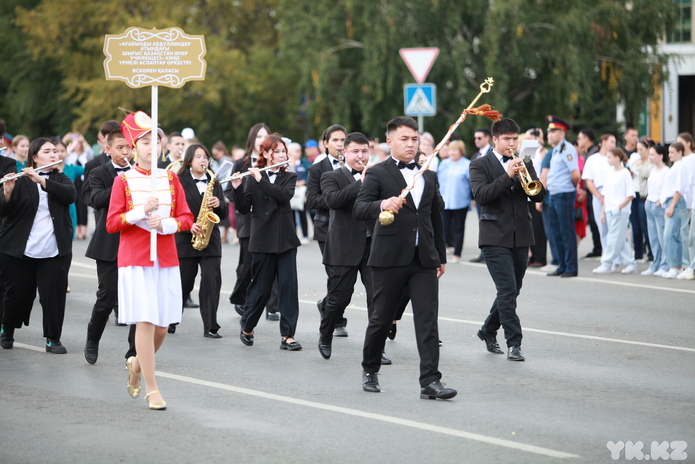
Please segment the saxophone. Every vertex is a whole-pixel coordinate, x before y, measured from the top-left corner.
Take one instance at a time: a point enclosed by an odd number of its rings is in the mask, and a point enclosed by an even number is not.
[[[208,206],[209,200],[213,194],[214,187],[216,178],[212,170],[206,169],[206,171],[210,176],[210,180],[207,185],[204,195],[201,202],[201,207],[195,223],[201,225],[201,232],[197,235],[193,235],[192,240],[192,244],[193,248],[200,251],[204,249],[208,246],[213,229],[215,225],[220,222],[219,216],[213,212],[211,208]]]

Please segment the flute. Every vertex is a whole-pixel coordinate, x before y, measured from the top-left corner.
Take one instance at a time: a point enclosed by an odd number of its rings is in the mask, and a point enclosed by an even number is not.
[[[236,173],[228,177],[224,178],[218,181],[222,184],[233,180],[242,178],[252,174],[250,171],[248,171],[241,173]],[[259,172],[262,172],[285,165],[290,163],[290,160],[289,160],[273,165],[264,167],[259,169]]]
[[[6,177],[0,178],[0,185],[8,181],[14,180],[27,174],[24,172],[19,172],[21,173],[14,174]],[[63,160],[60,160],[53,162],[43,166],[36,168],[35,167],[35,172],[38,172],[50,167],[54,166],[58,164],[63,163]]]

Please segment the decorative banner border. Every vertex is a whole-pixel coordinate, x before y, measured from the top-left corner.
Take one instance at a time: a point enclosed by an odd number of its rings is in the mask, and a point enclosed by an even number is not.
[[[104,44],[104,67],[107,80],[121,80],[133,88],[158,85],[176,88],[182,87],[187,81],[204,80],[207,64],[205,60],[206,50],[204,35],[186,35],[184,31],[175,27],[162,30],[153,29],[149,30],[132,27],[120,35],[106,34]]]

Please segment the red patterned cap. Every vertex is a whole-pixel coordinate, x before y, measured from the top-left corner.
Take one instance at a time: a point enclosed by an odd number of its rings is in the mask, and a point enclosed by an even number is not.
[[[134,148],[137,141],[139,139],[151,131],[152,127],[152,120],[147,114],[142,111],[138,111],[129,115],[121,122],[121,130],[129,144]],[[164,137],[164,133],[162,129],[158,127],[158,135],[160,139]]]

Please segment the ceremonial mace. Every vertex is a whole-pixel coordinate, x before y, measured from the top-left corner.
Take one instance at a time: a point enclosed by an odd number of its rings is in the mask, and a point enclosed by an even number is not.
[[[480,92],[470,104],[461,114],[455,123],[451,125],[445,136],[437,145],[434,150],[425,160],[419,171],[415,173],[411,182],[402,191],[400,195],[402,201],[404,204],[409,191],[413,189],[417,180],[428,168],[433,158],[438,154],[441,149],[448,141],[458,126],[464,122],[468,114],[487,117],[493,121],[498,121],[501,115],[498,111],[493,111],[491,106],[487,104],[482,105],[478,108],[473,108],[474,106],[484,93],[488,93],[495,82],[492,77],[488,77],[480,86]],[[390,225],[394,222],[395,216],[393,211],[387,210],[380,213],[378,219],[380,224],[384,226]]]

